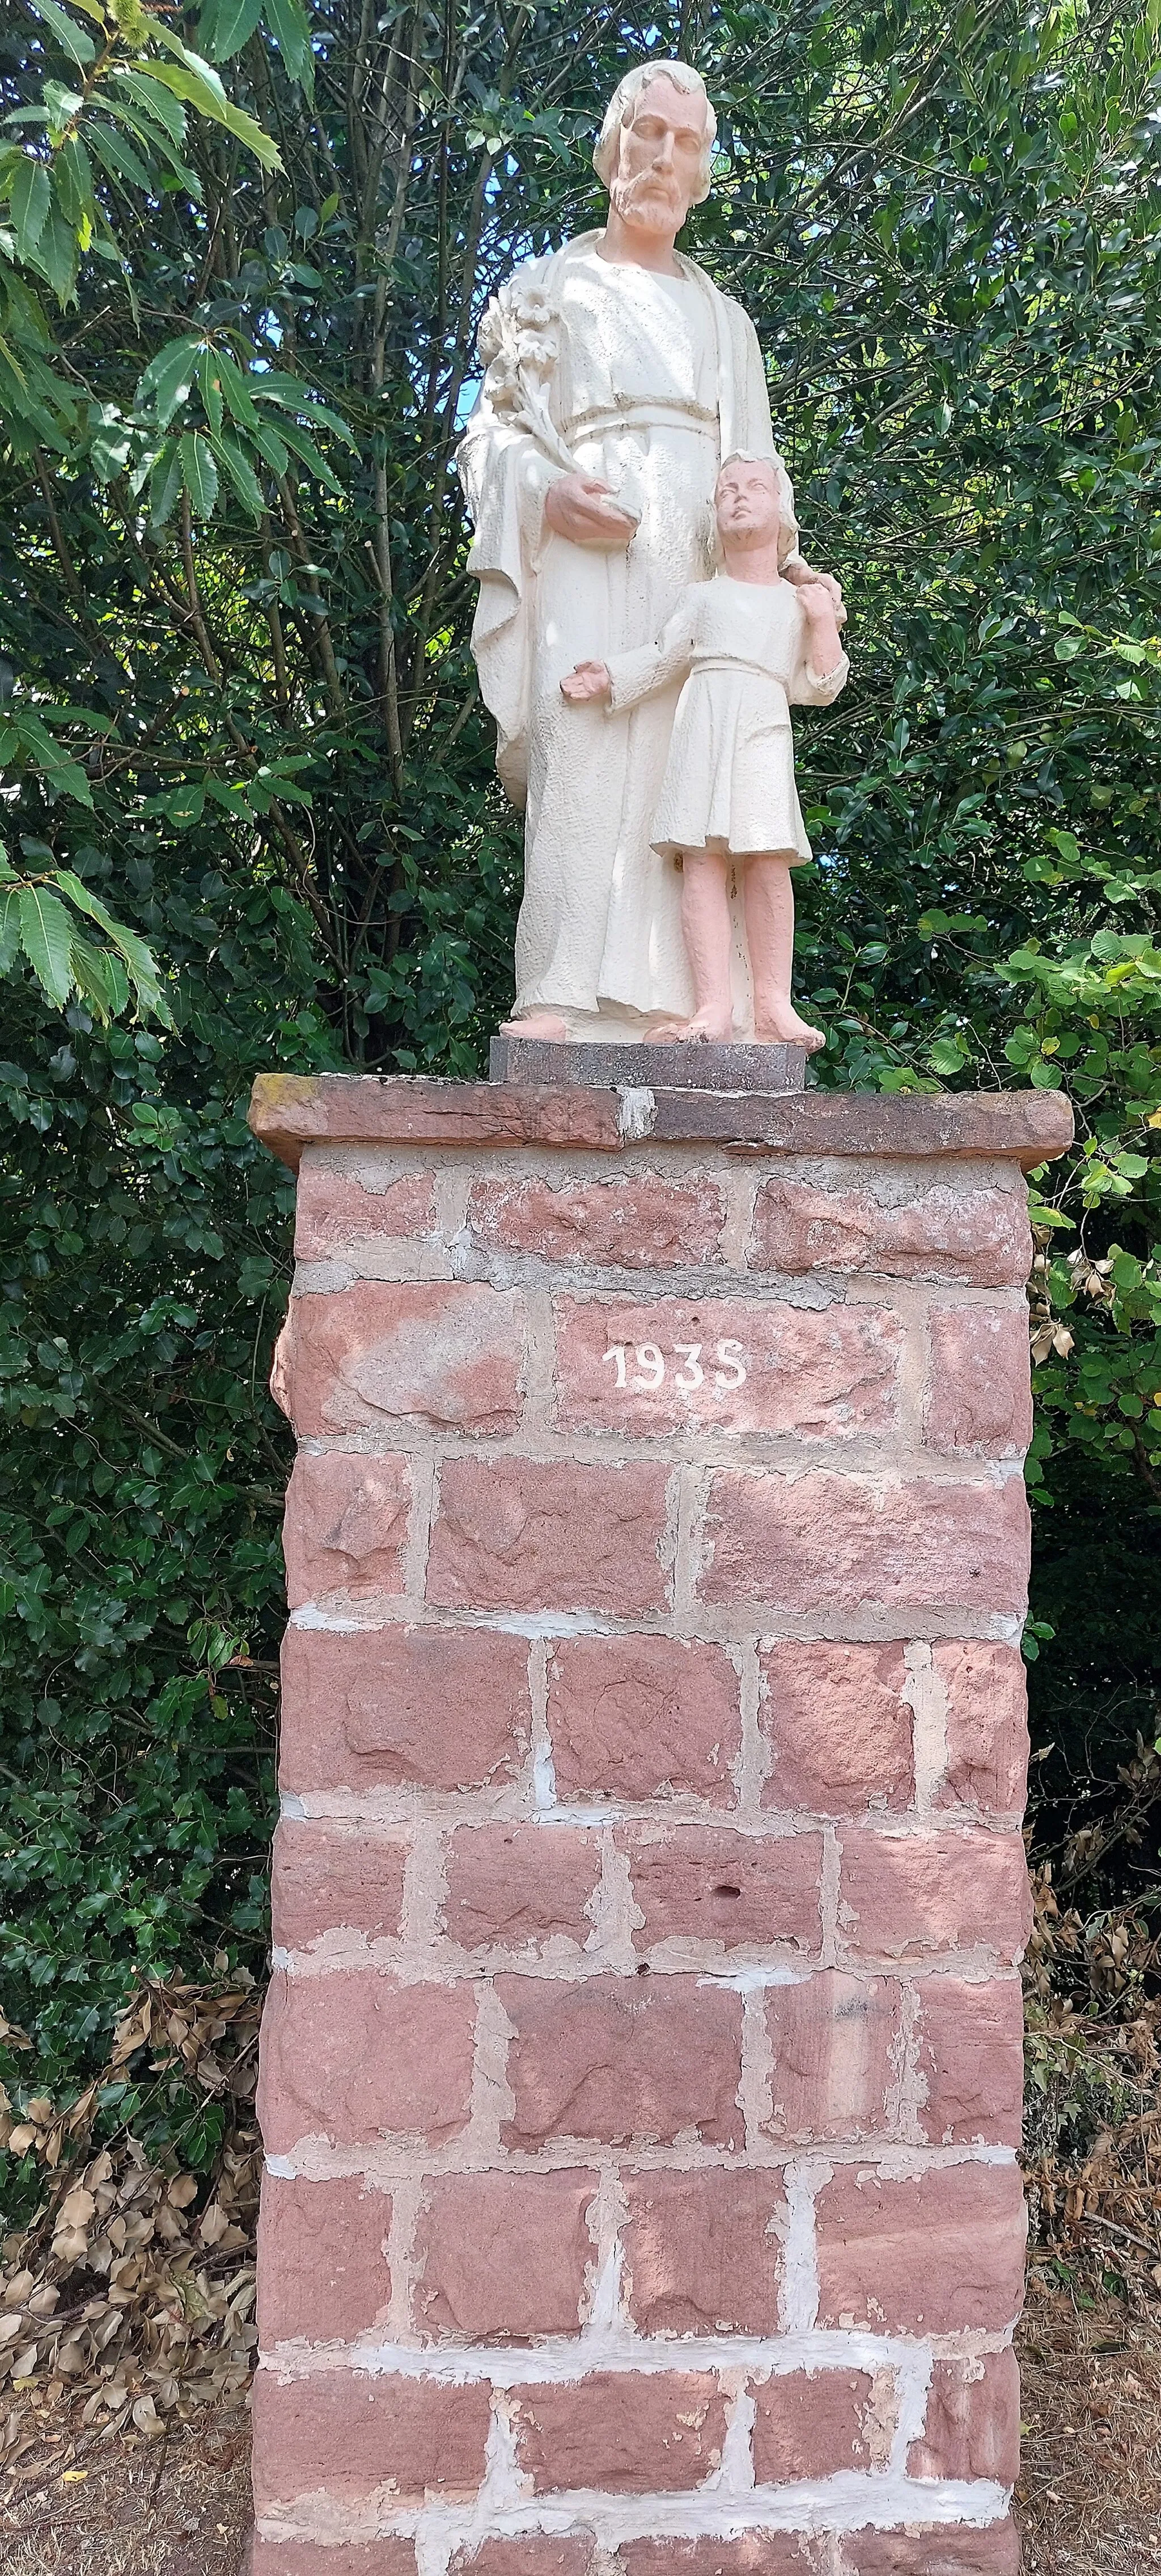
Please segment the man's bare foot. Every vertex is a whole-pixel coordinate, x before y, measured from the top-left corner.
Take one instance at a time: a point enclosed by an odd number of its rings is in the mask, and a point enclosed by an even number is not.
[[[680,1029],[681,1037],[687,1041],[720,1044],[732,1043],[734,1034],[731,1015],[706,1007],[696,1012]]]
[[[568,1030],[564,1017],[547,1009],[539,1009],[531,1012],[522,1018],[510,1020],[501,1024],[499,1033],[530,1040],[551,1043],[568,1043]]]
[[[763,1018],[755,1022],[754,1039],[755,1043],[785,1043],[803,1047],[808,1054],[812,1054],[826,1045],[825,1033],[802,1019],[789,1003],[768,1010]]]

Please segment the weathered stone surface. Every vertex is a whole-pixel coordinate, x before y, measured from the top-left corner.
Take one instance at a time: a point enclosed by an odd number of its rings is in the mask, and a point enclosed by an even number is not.
[[[758,2485],[786,2483],[825,2477],[845,2471],[869,2469],[873,2459],[866,2424],[875,2394],[869,2373],[833,2370],[808,2374],[805,2370],[772,2375],[755,2389],[754,2462]]]
[[[414,2542],[399,2536],[386,2537],[372,2543],[325,2546],[314,2542],[294,2541],[276,2542],[256,2535],[240,2576],[417,2576]]]
[[[1032,1908],[1023,1842],[1019,1835],[969,1827],[958,1832],[946,1830],[888,1834],[862,1828],[843,1829],[839,1921],[849,1948],[874,1956],[912,1960],[935,1952],[987,1948],[1009,1964],[1021,1956],[1031,1928]]]
[[[396,2134],[443,2142],[461,2131],[469,2117],[475,2029],[475,1998],[470,1986],[399,1985],[389,1974],[370,1970],[339,1970],[321,1976],[289,1978],[281,1969],[272,1978],[262,2023],[258,2112],[267,2153],[284,2152],[306,2136],[321,2136],[340,2146]]]
[[[300,1172],[296,1201],[295,1253],[298,1261],[313,1262],[344,1255],[360,1245],[420,1237],[433,1231],[435,1223],[434,1176],[429,1169],[417,1169],[387,1182],[380,1190],[367,1187],[365,1180],[327,1166],[316,1154],[307,1154]]]
[[[950,2529],[945,2525],[906,2533],[869,2532],[843,2537],[837,2563],[840,2576],[1020,2576],[1020,2544],[1014,2523],[1009,2517],[981,2529]]]
[[[267,2174],[263,2177],[258,2239],[258,2319],[262,2346],[266,2349],[286,2339],[303,2338],[311,2342],[346,2341],[369,2328],[385,2313],[392,2290],[386,2248],[392,2206],[390,2194],[353,2176],[321,2180],[290,2179]]]
[[[741,1750],[739,1678],[722,1647],[698,1642],[641,1635],[633,1637],[582,1638],[554,1643],[549,1664],[548,1720],[558,1795],[565,1797],[636,1799],[692,1796],[723,1808],[737,1803],[733,1773]]]
[[[450,1459],[442,1473],[438,1516],[432,1533],[427,1586],[428,1600],[441,1606],[522,1611],[584,1608],[626,1618],[664,1606],[668,1585],[662,1557],[666,1530],[667,1468],[662,1464],[624,1466],[537,1462],[506,1455],[488,1462]]]
[[[275,1946],[287,1950],[304,1949],[343,1930],[374,1940],[400,1934],[407,1849],[406,1841],[368,1832],[357,1823],[301,1821],[282,1818],[274,1838],[272,1885],[272,1927]]]
[[[484,1248],[536,1256],[549,1261],[635,1269],[671,1268],[717,1262],[725,1213],[725,1197],[717,1181],[699,1179],[688,1185],[646,1172],[607,1180],[552,1183],[540,1178],[478,1180],[473,1184],[468,1203],[467,1230]]]
[[[779,1946],[817,1952],[821,1939],[820,1895],[823,1848],[820,1834],[757,1837],[713,1826],[652,1824],[618,1828],[614,1840],[628,1862],[635,1906],[644,1919],[634,1941],[641,1951],[672,1940],[692,1940],[730,1948]]]
[[[1026,2220],[1019,2172],[1015,2165],[966,2164],[890,2180],[859,2166],[843,2167],[816,2198],[820,2291],[819,2326],[931,2335],[976,2329],[1001,2332],[1012,2326],[1022,2303]]]
[[[719,2462],[725,2427],[724,2405],[715,2379],[704,2373],[643,2375],[624,2371],[593,2374],[572,2384],[519,2387],[513,2393],[512,2411],[519,2464],[538,2494],[558,2490],[602,2488],[616,2495],[687,2489],[701,2484]]]
[[[437,1430],[501,1436],[514,1430],[520,1418],[523,1359],[523,1301],[517,1292],[501,1292],[480,1284],[361,1281],[339,1292],[296,1295],[280,1340],[272,1391],[301,1437],[409,1421]]]
[[[933,1650],[934,1668],[947,1694],[947,1763],[945,1781],[935,1794],[937,1803],[962,1803],[985,1812],[1009,1814],[1023,1811],[1027,1781],[1028,1747],[1026,1673],[1019,1647],[970,1640],[938,1643]]]
[[[918,2071],[928,2091],[919,2115],[924,2134],[936,2145],[991,2144],[1019,2147],[1021,2136],[1023,2069],[1023,1996],[1018,1976],[978,1983],[945,1976],[919,1980]]]
[[[895,2124],[890,2102],[900,2048],[901,1989],[888,1978],[859,1978],[827,1970],[787,1986],[768,1989],[764,2012],[772,2050],[771,2115],[767,2127],[772,2138],[789,2145],[885,2136]]]
[[[915,1794],[911,1709],[902,1696],[908,1680],[902,1644],[880,1646],[819,1641],[782,1641],[767,1648],[760,1657],[763,1697],[761,1722],[773,1761],[761,1795],[766,1807],[801,1809],[830,1817],[859,1817],[873,1805],[888,1811],[906,1810]]]
[[[424,2337],[495,2343],[579,2332],[586,2275],[594,2250],[585,2220],[600,2178],[595,2172],[565,2170],[538,2175],[490,2173],[445,2175],[428,2183],[416,2237],[415,2322]]]
[[[838,1305],[815,1311],[739,1298],[668,1299],[644,1302],[556,1299],[558,1416],[565,1427],[609,1432],[625,1443],[694,1425],[753,1435],[796,1435],[816,1441],[889,1434],[895,1422],[903,1326],[891,1308]]]
[[[527,1641],[486,1629],[397,1626],[339,1634],[290,1627],[284,1639],[280,1785],[297,1792],[343,1786],[419,1786],[442,1792],[499,1785],[516,1777],[527,1758],[532,1737]]]
[[[494,1946],[536,1952],[551,1943],[566,1940],[576,1949],[594,1935],[593,1904],[602,1874],[599,1836],[581,1827],[557,1824],[495,1824],[463,1828],[450,1839],[445,1858],[448,1892],[442,1915],[448,1938],[468,1949]]]
[[[921,1189],[902,1203],[884,1204],[860,1188],[826,1187],[780,1173],[762,1185],[757,1198],[750,1258],[751,1267],[798,1274],[814,1269],[960,1281],[980,1285],[1023,1285],[1031,1266],[1031,1238],[1024,1201],[1017,1193],[989,1186],[969,1188],[943,1183]]]
[[[257,2374],[252,2395],[255,2504],[260,2515],[271,2505],[322,2492],[340,2504],[358,2503],[380,2489],[399,2505],[420,2504],[428,2497],[449,2502],[473,2496],[483,2476],[491,2405],[489,2387],[479,2383],[457,2386],[400,2376],[333,2369],[304,2379],[281,2380],[271,2368]]]
[[[1031,1439],[1032,1419],[1027,1309],[1020,1306],[934,1306],[930,1313],[931,1377],[924,1418],[925,1436],[930,1447],[945,1454],[964,1450],[998,1458],[1023,1457]]]
[[[1019,2467],[1020,2419],[1020,2380],[1015,2354],[1010,2349],[964,2361],[935,2361],[928,2397],[925,2434],[907,2448],[908,2476],[921,2479],[987,2479],[1009,2488],[1015,2483]]]
[[[617,2567],[627,2576],[805,2576],[822,2564],[805,2535],[757,2530],[732,2538],[648,2538],[626,2543],[618,2554]]]
[[[692,2173],[650,2172],[624,2183],[628,2214],[623,2233],[627,2311],[644,2335],[776,2334],[786,2200],[779,2174],[713,2169]]]
[[[579,2535],[553,2536],[539,2531],[516,2536],[486,2539],[477,2546],[457,2549],[449,2565],[449,2576],[590,2576],[594,2548],[591,2537]]]
[[[971,1483],[819,1472],[797,1476],[721,1471],[713,1474],[707,1510],[705,1557],[698,1593],[709,1604],[763,1602],[794,1612],[836,1609],[965,1606],[975,1611],[1022,1612],[1027,1598],[1029,1515],[1023,1480]]]
[[[741,2044],[741,1998],[734,1992],[702,1986],[694,1977],[631,1979],[599,1975],[578,1985],[554,1986],[538,1979],[500,1978],[496,1988],[515,2032],[506,2070],[516,2107],[502,2134],[513,2147],[535,2147],[550,2137],[668,2145],[688,2130],[704,2143],[735,2149],[744,2142],[744,2122],[737,2103]]]
[[[411,1494],[410,1467],[405,1456],[368,1457],[333,1451],[298,1454],[287,1493],[283,1539],[289,1608],[339,1592],[353,1597],[402,1594]]]

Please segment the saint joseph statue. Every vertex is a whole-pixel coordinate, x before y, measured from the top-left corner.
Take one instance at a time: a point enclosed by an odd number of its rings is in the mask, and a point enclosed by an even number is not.
[[[516,998],[511,1026],[530,1038],[645,1039],[691,1011],[694,994],[680,930],[680,881],[671,858],[651,848],[650,825],[663,777],[678,688],[664,691],[619,716],[564,701],[559,682],[580,661],[607,662],[658,637],[687,585],[712,573],[714,480],[729,454],[777,459],[763,359],[749,317],[673,246],[690,207],[708,195],[716,120],[700,77],[684,64],[658,61],[629,72],[612,96],[593,159],[611,200],[606,228],[521,265],[486,310],[479,335],[485,379],[457,460],[475,532],[468,565],[481,584],[472,644],[484,700],[498,724],[498,772],[513,802],[526,807],[525,883],[516,941]],[[792,581],[814,578],[797,550],[789,480],[783,488],[784,571]],[[739,992],[738,1035],[746,1036],[746,994]]]

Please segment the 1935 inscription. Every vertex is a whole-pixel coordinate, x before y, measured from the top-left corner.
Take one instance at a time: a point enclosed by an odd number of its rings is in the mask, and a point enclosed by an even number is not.
[[[738,1388],[746,1381],[748,1370],[742,1345],[733,1339],[722,1339],[713,1346],[712,1358],[703,1359],[704,1344],[675,1342],[667,1355],[658,1344],[612,1345],[603,1356],[603,1363],[614,1363],[613,1391],[653,1392],[665,1382],[668,1373],[674,1387],[691,1392],[707,1382],[724,1391]]]

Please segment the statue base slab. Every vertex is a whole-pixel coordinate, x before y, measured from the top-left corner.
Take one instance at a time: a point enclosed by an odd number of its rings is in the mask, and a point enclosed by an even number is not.
[[[489,1077],[492,1082],[527,1087],[574,1087],[674,1089],[768,1096],[801,1093],[805,1086],[806,1049],[786,1043],[602,1042],[545,1042],[502,1033],[491,1039]]]

